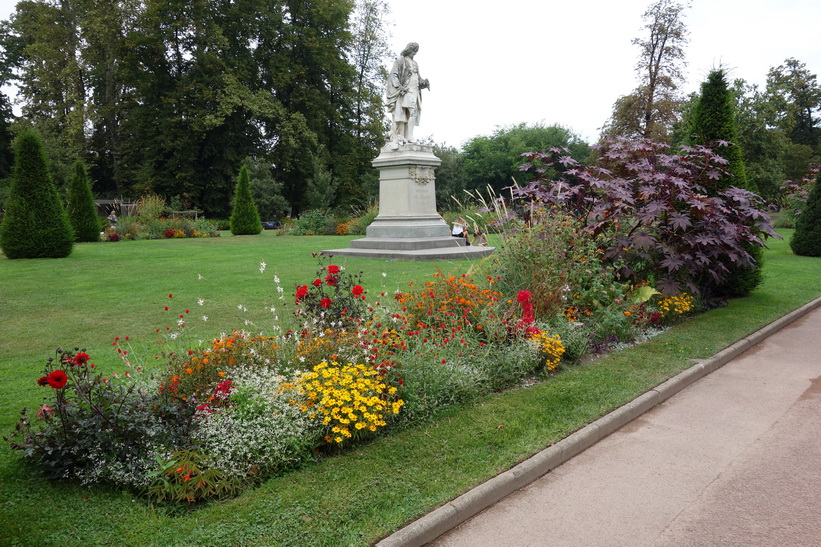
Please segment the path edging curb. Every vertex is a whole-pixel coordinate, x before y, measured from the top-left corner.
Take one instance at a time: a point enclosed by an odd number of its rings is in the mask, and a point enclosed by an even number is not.
[[[510,494],[533,482],[553,469],[577,455],[636,418],[695,382],[720,368],[748,349],[817,308],[821,306],[821,296],[743,338],[704,361],[696,364],[636,398],[506,471],[494,477],[434,510],[376,543],[376,547],[418,547],[430,542]]]

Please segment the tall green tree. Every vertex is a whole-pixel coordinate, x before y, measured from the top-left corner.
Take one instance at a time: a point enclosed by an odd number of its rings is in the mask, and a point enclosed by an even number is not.
[[[818,83],[817,77],[806,68],[806,64],[793,58],[788,58],[782,65],[770,69],[767,78],[766,90],[771,106],[771,123],[781,128],[795,144],[802,144],[817,150],[821,136],[819,112],[821,108],[821,87]]]
[[[233,207],[230,219],[230,228],[233,235],[249,235],[258,234],[262,231],[262,227],[259,213],[253,199],[250,188],[250,181],[248,169],[244,164],[240,170],[235,190],[233,202]]]
[[[730,90],[724,69],[714,69],[709,74],[706,81],[701,85],[701,93],[693,110],[690,126],[690,143],[716,147],[716,152],[728,162],[725,170],[729,173],[720,177],[708,191],[715,195],[729,187],[734,186],[755,191],[748,182],[740,142],[735,110],[735,96]]]
[[[497,129],[491,136],[479,136],[468,141],[464,146],[462,155],[466,181],[465,189],[485,191],[489,185],[496,193],[511,185],[524,183],[528,176],[519,169],[527,160],[521,157],[523,153],[548,150],[552,148],[568,148],[572,157],[578,161],[586,160],[591,151],[590,146],[569,129],[558,125],[547,126],[542,124],[528,125],[523,123],[518,125]]]
[[[0,230],[0,245],[4,254],[10,258],[60,258],[68,256],[73,249],[74,237],[72,228],[57,191],[52,181],[47,160],[39,137],[34,131],[26,130],[18,136],[15,148],[15,166],[9,195],[5,205],[5,212]]]
[[[443,144],[434,146],[434,154],[441,160],[441,164],[435,171],[436,202],[437,211],[446,211],[459,208],[457,200],[463,201],[466,197],[465,192],[467,184],[467,179],[464,168],[464,158],[457,148]]]
[[[685,80],[686,57],[684,48],[688,41],[688,31],[683,19],[683,12],[690,5],[672,0],[658,0],[651,4],[643,15],[645,35],[634,39],[632,43],[639,47],[639,55],[635,68],[639,82],[638,87],[631,93],[618,99],[614,105],[611,117],[604,127],[604,135],[608,137],[621,136],[631,138],[641,137],[666,142],[671,140],[672,127],[677,118],[677,109],[683,102],[678,88]]]
[[[97,213],[85,164],[82,160],[77,159],[74,165],[74,172],[69,182],[67,211],[75,236],[75,241],[82,242],[95,242],[100,240],[100,220]]]
[[[250,185],[253,198],[259,212],[261,219],[270,220],[277,220],[287,215],[290,207],[282,194],[283,184],[274,178],[272,166],[263,160],[249,157],[242,164],[248,169],[250,180]]]

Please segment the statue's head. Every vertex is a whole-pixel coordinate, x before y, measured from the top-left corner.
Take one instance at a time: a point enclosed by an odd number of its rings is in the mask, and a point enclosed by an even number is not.
[[[402,56],[406,56],[412,53],[417,53],[419,49],[419,47],[418,43],[414,42],[410,42],[401,53]]]

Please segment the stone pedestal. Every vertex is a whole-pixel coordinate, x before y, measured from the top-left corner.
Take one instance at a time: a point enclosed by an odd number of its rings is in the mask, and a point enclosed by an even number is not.
[[[398,145],[389,143],[373,161],[373,165],[380,170],[379,214],[366,229],[366,238],[351,241],[350,249],[325,250],[323,254],[347,256],[365,256],[375,258],[390,258],[423,260],[477,258],[491,254],[495,248],[466,246],[464,239],[452,237],[449,226],[436,211],[435,170],[442,162],[433,154],[432,147],[415,144]]]

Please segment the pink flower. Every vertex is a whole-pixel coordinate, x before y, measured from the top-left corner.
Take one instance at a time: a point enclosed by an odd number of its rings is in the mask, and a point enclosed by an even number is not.
[[[53,408],[45,404],[43,404],[38,410],[38,417],[42,419],[47,419],[53,415]]]

